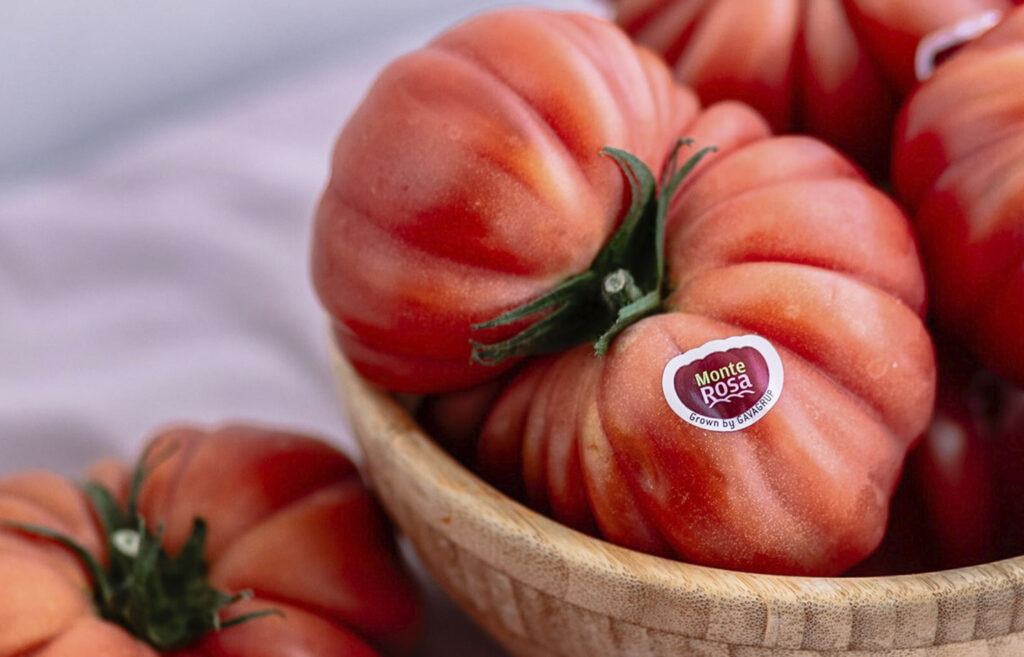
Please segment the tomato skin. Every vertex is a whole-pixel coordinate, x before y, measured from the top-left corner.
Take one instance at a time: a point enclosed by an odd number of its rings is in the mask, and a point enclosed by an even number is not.
[[[920,493],[924,514],[929,522],[932,568],[937,569],[953,568],[987,562],[995,558],[996,529],[998,521],[993,447],[980,421],[965,404],[963,395],[949,399],[941,395],[936,412],[918,447],[912,452],[908,460],[908,474]]]
[[[81,616],[73,624],[36,654],[39,657],[69,657],[73,655],[93,654],[108,657],[156,657],[158,653],[144,643],[140,642],[116,625],[90,616]]]
[[[5,553],[0,561],[0,591],[18,591],[19,595],[4,595],[0,604],[0,617],[4,618],[4,626],[0,634],[0,654],[5,657],[19,655],[42,644],[65,629],[82,616],[90,613],[90,602],[76,581],[67,578],[54,570],[42,560],[33,559],[30,555]]]
[[[415,411],[415,419],[427,434],[449,454],[465,464],[472,461],[480,431],[487,413],[506,384],[509,374],[467,389],[446,394],[428,396],[423,398]]]
[[[966,343],[986,364],[1018,385],[1024,384],[1024,304],[1020,295],[1024,287],[1024,127],[1024,97],[1017,91],[1024,82],[1024,7],[1009,14],[1001,24],[950,58],[908,99],[897,124],[893,161],[895,190],[910,207],[929,278],[938,323]]]
[[[1008,10],[1017,0],[762,0],[616,0],[617,21],[637,42],[664,56],[680,81],[693,87],[705,104],[727,99],[741,100],[763,113],[776,131],[809,133],[826,140],[875,173],[883,173],[887,164],[890,129],[901,97],[914,85],[914,53],[920,39],[929,33],[986,10]]]
[[[721,147],[678,192],[667,222],[666,255],[671,292],[664,313],[640,320],[621,333],[604,359],[594,358],[589,344],[533,363],[500,396],[481,430],[480,471],[495,472],[511,449],[519,449],[525,499],[563,522],[633,548],[713,566],[769,573],[827,575],[841,573],[870,553],[882,538],[889,502],[909,447],[927,424],[933,402],[936,376],[932,343],[921,319],[925,305],[923,276],[909,224],[897,205],[866,183],[858,171],[832,149],[803,136],[772,138],[750,111],[731,104],[711,107],[686,131]],[[748,428],[719,433],[689,425],[673,412],[662,390],[662,371],[673,357],[714,340],[753,333],[767,338],[780,353],[786,384],[774,408]]]
[[[993,432],[993,411],[1002,395],[1001,387],[993,388],[991,374],[984,371],[960,344],[937,332],[936,344],[940,366],[940,373],[935,412],[928,426],[908,458],[899,493],[901,499],[895,500],[881,559],[873,558],[877,565],[887,567],[880,575],[948,569],[989,562],[998,558],[997,541],[1001,522],[998,509],[1001,486],[997,480],[999,444]]]
[[[994,429],[993,466],[997,492],[997,558],[1005,558],[1024,554],[1024,496],[1020,495],[1024,477],[1024,391],[1014,387],[1007,392],[1001,412]]]
[[[181,528],[201,514],[209,529],[206,557],[212,584],[223,590],[255,589],[258,599],[227,608],[225,619],[252,607],[288,607],[288,619],[260,618],[203,637],[193,646],[166,654],[245,657],[274,654],[375,656],[374,644],[400,653],[410,650],[422,618],[417,591],[400,565],[384,515],[362,484],[358,472],[348,459],[321,441],[280,431],[236,425],[210,430],[189,426],[171,427],[155,437],[146,453],[148,471],[139,496],[139,510],[151,526],[165,525],[164,547],[173,555],[182,543]],[[81,563],[51,543],[0,527],[0,590],[18,593],[0,595],[0,614],[13,621],[0,628],[0,657],[12,657],[38,647],[40,656],[57,657],[90,654],[101,646],[103,655],[148,657],[158,653],[116,625],[95,617],[88,577]],[[0,480],[0,519],[43,525],[70,536],[101,557],[98,521],[87,506],[84,494],[67,481],[46,473],[31,473]],[[98,478],[113,485],[115,499],[127,494],[128,468],[107,460],[92,468]]]
[[[315,218],[311,272],[317,293],[332,318],[338,344],[363,376],[389,389],[406,392],[438,392],[459,389],[493,378],[508,367],[487,367],[470,363],[470,327],[540,295],[568,276],[586,268],[621,218],[625,197],[622,175],[612,160],[599,154],[605,145],[628,150],[657,171],[698,108],[693,94],[676,86],[664,65],[649,52],[636,49],[616,27],[591,16],[510,9],[481,15],[446,32],[427,47],[402,58],[386,68],[340,134],[333,154],[332,171]],[[521,329],[523,325],[473,334],[474,339],[492,341]]]
[[[277,657],[282,654],[315,657],[323,655],[343,655],[347,657],[377,657],[377,653],[355,634],[344,627],[308,610],[273,601],[250,600],[240,603],[231,615],[277,607],[286,614],[284,618],[268,617],[259,625],[254,625],[246,632],[222,632],[209,636],[200,643],[204,653],[221,657]]]

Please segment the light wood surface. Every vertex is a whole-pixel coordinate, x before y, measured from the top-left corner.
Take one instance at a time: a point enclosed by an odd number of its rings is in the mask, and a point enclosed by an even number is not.
[[[579,534],[510,500],[465,469],[429,440],[405,411],[388,394],[364,382],[339,355],[335,354],[335,371],[354,433],[363,448],[366,473],[387,509],[444,590],[486,631],[518,657],[684,656],[711,657],[808,657],[816,655],[859,657],[1024,657],[1024,557],[963,569],[917,575],[874,578],[805,578],[766,576],[706,568],[645,555]]]

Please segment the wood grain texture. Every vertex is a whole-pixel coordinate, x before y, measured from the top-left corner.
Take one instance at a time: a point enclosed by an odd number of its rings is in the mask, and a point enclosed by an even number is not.
[[[881,578],[805,578],[758,575],[696,566],[641,554],[575,532],[512,501],[469,472],[432,443],[400,405],[386,393],[364,382],[338,354],[334,354],[335,372],[354,432],[363,449],[366,473],[382,501],[441,586],[485,630],[513,654],[521,657],[692,656],[707,657],[809,657],[819,655],[864,657],[1018,657],[1024,654],[1024,557],[951,571]]]

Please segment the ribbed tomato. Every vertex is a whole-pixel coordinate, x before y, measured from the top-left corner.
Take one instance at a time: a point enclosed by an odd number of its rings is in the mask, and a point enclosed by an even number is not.
[[[599,152],[607,145],[630,151],[658,172],[697,106],[693,94],[676,87],[664,65],[649,52],[637,50],[615,26],[591,16],[513,9],[482,15],[449,30],[424,48],[398,60],[385,69],[340,134],[333,154],[333,168],[315,219],[312,259],[313,280],[321,301],[331,315],[338,343],[361,374],[389,389],[410,392],[453,390],[494,377],[502,368],[484,366],[470,361],[470,327],[537,296],[571,274],[586,269],[620,220],[628,200],[619,168]],[[508,328],[482,332],[478,337],[498,338],[512,333]]]
[[[211,432],[189,427],[170,428],[157,436],[147,449],[139,487],[123,464],[108,461],[93,467],[91,478],[106,488],[91,484],[85,491],[64,479],[45,472],[24,473],[0,481],[0,656],[79,657],[83,655],[245,657],[346,655],[373,657],[375,644],[405,652],[415,638],[421,618],[417,592],[399,564],[387,523],[349,459],[322,442],[287,433],[231,425]],[[234,593],[249,589],[252,597],[236,601],[210,586]]]
[[[923,36],[984,12],[1011,8],[1016,0],[617,0],[617,21],[640,43],[665,56],[680,80],[694,88],[705,103],[729,98],[741,100],[761,111],[777,131],[806,132],[827,140],[876,173],[884,168],[888,155],[890,129],[900,98],[914,83],[915,50]]]
[[[965,341],[987,365],[1020,385],[1024,383],[1024,128],[1024,20],[1024,7],[1009,14],[1003,23],[946,61],[908,100],[900,116],[894,148],[893,168],[895,189],[910,207],[928,275],[936,316],[945,327]]]
[[[644,317],[624,330],[601,359],[588,344],[529,363],[500,396],[483,427],[479,454],[481,473],[566,523],[636,549],[699,563],[758,572],[837,574],[871,553],[883,534],[889,500],[909,446],[925,427],[931,412],[935,381],[933,348],[920,316],[924,306],[924,281],[909,223],[894,203],[867,183],[847,160],[822,143],[803,137],[773,137],[752,111],[727,103],[698,114],[683,132],[702,144],[718,145],[676,195],[665,224],[666,294],[660,314]]]

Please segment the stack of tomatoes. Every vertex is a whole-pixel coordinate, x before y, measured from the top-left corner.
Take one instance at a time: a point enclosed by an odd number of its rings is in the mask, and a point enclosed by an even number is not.
[[[627,30],[671,60],[682,85],[662,58],[607,21],[583,15],[509,9],[472,18],[386,68],[341,132],[314,226],[313,280],[343,352],[366,378],[393,391],[428,395],[420,411],[424,425],[496,486],[575,528],[635,549],[702,564],[759,572],[826,575],[844,573],[873,553],[883,540],[894,492],[912,448],[910,488],[946,545],[936,565],[983,560],[1022,548],[992,529],[1019,513],[1006,500],[1024,439],[1005,411],[1024,377],[1024,99],[1024,11],[1008,0],[867,1],[620,0],[619,20]],[[943,345],[938,413],[933,420],[938,377],[933,332],[941,328],[967,347],[971,373],[976,358],[1002,376],[950,374]],[[815,132],[833,145],[805,135],[772,136],[771,128]],[[895,201],[881,191],[890,157]],[[862,162],[875,183],[837,147]]]

